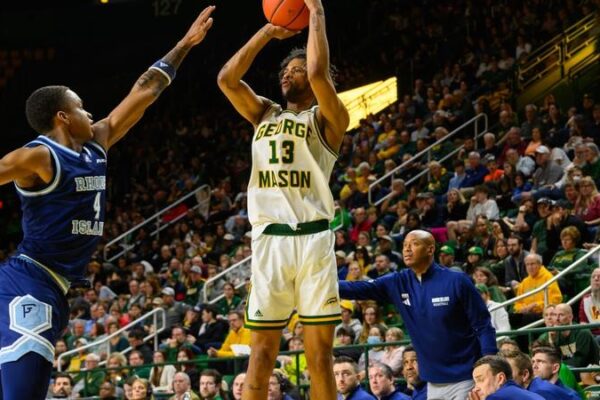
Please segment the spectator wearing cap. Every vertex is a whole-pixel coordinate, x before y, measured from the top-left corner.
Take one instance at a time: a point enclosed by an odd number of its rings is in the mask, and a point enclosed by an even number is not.
[[[375,279],[379,277],[383,276],[392,272],[390,260],[385,254],[381,254],[376,256],[374,266],[369,272],[368,270],[367,276],[372,279]]]
[[[562,168],[550,159],[550,151],[547,146],[541,145],[535,151],[535,156],[536,164],[538,167],[532,175],[533,185],[531,192],[524,192],[519,196],[514,196],[513,201],[518,204],[522,198],[528,198],[532,197],[536,199],[543,197],[559,198],[562,196],[562,192],[558,189],[556,185],[562,177],[564,172]]]
[[[464,272],[471,276],[474,272],[476,268],[482,266],[483,264],[484,253],[482,248],[478,246],[473,246],[468,249],[467,254],[467,262],[463,263],[462,269]]]
[[[73,349],[78,349],[78,353],[71,357],[69,362],[68,371],[78,371],[82,369],[82,364],[83,364],[88,353],[88,349],[83,349],[82,347],[88,344],[88,340],[83,337],[79,337],[81,338],[76,339],[73,345]]]
[[[202,276],[203,273],[202,268],[196,265],[192,265],[190,269],[189,279],[186,286],[186,290],[184,303],[188,305],[193,306],[197,304],[201,301],[200,297],[201,291],[204,286],[204,280]]]
[[[347,300],[340,300],[341,314],[341,318],[342,322],[335,327],[336,336],[338,331],[342,328],[353,332],[353,342],[360,336],[362,328],[360,321],[358,319],[352,318],[354,311],[354,305],[351,301]]]
[[[342,250],[338,250],[335,252],[338,275],[338,279],[341,280],[345,280],[347,277],[348,273],[348,269],[347,254]]]
[[[490,291],[487,285],[482,283],[477,283],[476,287],[488,309],[497,308],[490,312],[492,325],[497,332],[503,332],[510,331],[511,329],[508,313],[504,307],[496,308],[499,304],[491,299]]]
[[[525,257],[525,265],[527,272],[527,277],[516,287],[516,297],[532,291],[540,287],[553,278],[552,273],[547,270],[542,264],[542,259],[540,255],[531,253]],[[515,302],[514,307],[514,313],[523,316],[518,318],[516,324],[522,326],[527,324],[540,318],[544,309],[545,303],[545,295],[543,290]],[[549,304],[559,304],[562,300],[562,294],[557,282],[553,282],[548,288],[547,300]]]
[[[182,321],[185,314],[189,306],[184,303],[175,300],[175,290],[169,286],[163,288],[161,292],[163,303],[166,313],[165,329],[170,330],[174,326],[178,324]]]
[[[489,154],[484,157],[485,165],[488,170],[488,174],[484,176],[484,181],[486,184],[493,183],[499,183],[504,174],[504,170],[498,169],[496,158],[493,154]]]
[[[471,188],[482,184],[484,180],[484,177],[488,174],[488,170],[485,166],[481,165],[481,157],[479,153],[475,151],[471,151],[468,155],[468,166],[465,171],[466,175],[464,179],[461,184],[460,188]]]
[[[441,247],[439,253],[439,262],[440,266],[455,270],[462,273],[462,269],[460,263],[455,262],[455,249],[451,246],[446,244]]]
[[[392,238],[388,235],[382,235],[378,240],[378,244],[377,248],[375,252],[387,257],[390,268],[394,270],[402,263],[402,259],[400,253],[394,250],[395,243]]]

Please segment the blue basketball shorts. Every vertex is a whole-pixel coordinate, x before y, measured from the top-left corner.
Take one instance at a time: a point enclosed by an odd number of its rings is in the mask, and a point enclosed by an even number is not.
[[[69,306],[65,296],[51,276],[39,266],[18,257],[13,257],[0,265],[0,366],[6,362],[17,361],[20,357],[29,352],[36,352],[52,363],[54,359],[54,345],[57,339],[61,337],[68,323],[69,315]]]

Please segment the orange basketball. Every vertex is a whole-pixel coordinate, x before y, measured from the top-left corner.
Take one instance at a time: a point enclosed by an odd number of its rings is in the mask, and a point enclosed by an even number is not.
[[[290,30],[296,31],[304,29],[309,24],[309,11],[304,2],[304,0],[263,0],[262,3],[263,11],[268,21],[274,25],[280,26]]]

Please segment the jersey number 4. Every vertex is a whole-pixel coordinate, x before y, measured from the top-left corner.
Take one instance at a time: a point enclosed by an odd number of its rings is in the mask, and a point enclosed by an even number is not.
[[[98,220],[100,216],[101,206],[101,194],[102,193],[98,192],[95,197],[93,207],[94,212],[95,210],[95,219]]]
[[[281,162],[285,164],[289,164],[293,163],[294,159],[294,142],[287,140],[281,142],[281,157]],[[272,140],[268,142],[271,150],[271,157],[269,160],[269,164],[279,164],[280,160],[278,157],[277,145],[277,141]]]

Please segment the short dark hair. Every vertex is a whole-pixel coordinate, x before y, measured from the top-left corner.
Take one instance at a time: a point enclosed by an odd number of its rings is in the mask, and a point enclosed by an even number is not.
[[[129,332],[128,337],[131,339],[136,339],[143,340],[144,338],[144,334],[143,330],[139,329],[133,329]]]
[[[213,369],[206,369],[201,372],[200,377],[204,376],[213,377],[216,385],[220,386],[222,380],[222,376],[217,370]]]
[[[351,365],[353,369],[354,373],[358,373],[358,365],[355,360],[350,357],[346,356],[339,356],[334,359],[333,365],[345,363],[347,363]]]
[[[494,376],[502,372],[506,376],[506,380],[512,380],[512,369],[510,365],[507,360],[500,356],[493,355],[489,355],[481,358],[475,363],[474,368],[484,365],[489,365],[490,368]]]
[[[532,350],[532,356],[534,356],[538,353],[542,353],[547,355],[549,359],[550,362],[555,363],[561,363],[561,358],[562,360],[561,354],[555,347],[547,346],[540,346],[542,347],[537,347]]]
[[[74,384],[73,379],[70,374],[62,372],[57,372],[54,379],[55,381],[60,378],[65,378],[69,380],[71,387]]]
[[[53,119],[57,112],[66,107],[66,92],[71,89],[65,86],[53,85],[39,88],[30,95],[26,101],[26,106],[25,113],[29,124],[36,132],[44,134],[52,130],[54,127]]]
[[[356,336],[354,331],[352,329],[341,326],[336,333],[336,337],[342,336],[346,336],[350,337],[353,342]]]

